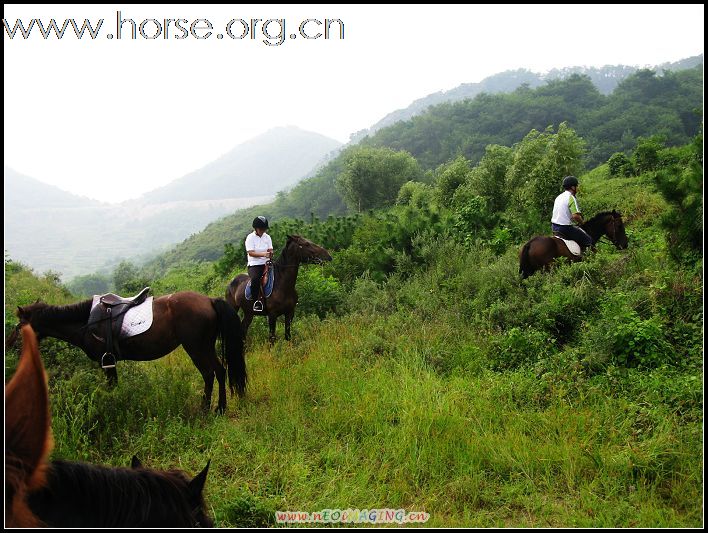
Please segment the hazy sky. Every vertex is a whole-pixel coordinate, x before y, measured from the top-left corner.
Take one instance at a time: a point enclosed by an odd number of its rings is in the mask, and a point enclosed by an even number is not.
[[[374,124],[391,111],[408,106],[415,99],[511,69],[524,68],[537,72],[568,66],[653,65],[703,53],[704,5],[580,6],[452,6],[246,5],[221,6],[95,5],[4,5],[5,20],[12,29],[20,18],[26,28],[35,17],[47,25],[53,16],[61,28],[65,19],[90,20],[94,28],[104,19],[96,39],[77,38],[70,26],[62,39],[43,39],[34,26],[28,39],[4,37],[4,163],[20,172],[74,193],[113,203],[135,197],[205,165],[242,142],[274,127],[293,125],[347,142],[350,134]],[[338,23],[331,25],[329,38],[305,39],[299,28],[308,18],[302,32],[311,38],[324,31],[324,19],[341,19],[345,37],[340,40]],[[116,12],[135,22],[137,39],[131,40],[131,22],[124,22],[120,39],[116,38]],[[210,30],[199,20],[187,38],[181,39],[196,19],[207,19],[214,28]],[[185,33],[164,19],[187,19],[179,23]],[[242,39],[231,39],[224,29],[232,19],[231,34]],[[267,25],[268,37],[263,34],[263,20],[276,19]],[[249,32],[251,19],[263,19],[254,24],[253,40]],[[208,39],[194,38],[212,31]]]

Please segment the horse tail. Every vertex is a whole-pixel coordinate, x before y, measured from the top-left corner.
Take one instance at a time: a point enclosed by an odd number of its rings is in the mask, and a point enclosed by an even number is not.
[[[240,397],[245,394],[247,375],[244,351],[244,338],[241,326],[241,321],[235,309],[222,298],[213,298],[212,304],[217,314],[219,334],[222,340],[222,359],[227,369],[230,389],[232,394],[237,391]]]
[[[529,258],[529,252],[531,244],[534,239],[530,239],[522,248],[520,254],[520,265],[519,272],[522,278],[522,279],[526,279],[534,272],[531,266]]]

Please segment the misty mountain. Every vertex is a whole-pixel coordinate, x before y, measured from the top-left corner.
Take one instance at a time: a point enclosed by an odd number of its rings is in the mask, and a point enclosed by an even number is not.
[[[325,136],[293,127],[273,128],[265,133],[239,145],[223,156],[200,169],[174,181],[167,185],[145,194],[141,199],[149,203],[183,200],[204,200],[237,197],[272,195],[296,183],[301,179],[310,175],[329,153],[337,149],[342,143]]]
[[[49,270],[60,273],[65,282],[75,276],[110,268],[122,259],[134,259],[154,255],[200,231],[214,220],[238,210],[271,201],[277,192],[291,186],[317,169],[341,143],[318,134],[289,127],[275,129],[238,146],[227,154],[199,170],[140,197],[120,204],[107,204],[73,195],[8,168],[4,169],[5,202],[4,206],[5,252],[12,259],[26,264],[39,272]]]
[[[532,88],[537,88],[552,80],[564,80],[575,74],[587,75],[602,94],[609,95],[622,81],[642,67],[619,65],[609,65],[602,68],[578,66],[553,69],[545,74],[535,73],[525,69],[511,70],[490,76],[477,83],[465,83],[447,91],[440,91],[416,100],[407,107],[390,113],[368,129],[362,130],[352,135],[350,143],[356,143],[367,135],[372,135],[381,129],[400,121],[405,121],[426,111],[429,107],[445,102],[454,102],[473,98],[482,92],[491,94],[512,92],[525,84]],[[703,63],[703,54],[692,57],[651,67],[660,74],[665,71],[678,71],[692,68]]]
[[[28,208],[81,207],[100,206],[99,201],[75,195],[48,184],[43,183],[35,179],[19,173],[8,167],[4,167],[4,208],[6,213],[9,208]]]

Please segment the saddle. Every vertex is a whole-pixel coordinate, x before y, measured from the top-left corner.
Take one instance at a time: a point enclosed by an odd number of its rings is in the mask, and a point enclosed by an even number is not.
[[[272,261],[268,261],[265,265],[264,271],[260,281],[262,289],[261,293],[265,299],[270,297],[272,293],[274,284],[274,270],[272,266]],[[245,290],[245,296],[247,300],[251,301],[253,298],[251,290],[251,279],[247,283]]]
[[[578,257],[582,257],[582,250],[579,244],[575,241],[567,238],[560,233],[553,231],[553,237],[563,240],[567,247],[570,252],[574,255]]]
[[[96,338],[103,341],[105,338],[106,350],[101,359],[101,368],[115,368],[117,359],[116,355],[120,356],[120,350],[118,342],[125,315],[128,310],[141,304],[147,299],[151,287],[146,287],[133,297],[126,298],[110,293],[100,297],[98,302],[90,311],[88,326],[88,332]]]

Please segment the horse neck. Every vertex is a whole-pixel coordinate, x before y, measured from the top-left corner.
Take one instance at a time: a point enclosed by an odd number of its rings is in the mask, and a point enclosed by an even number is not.
[[[294,287],[295,285],[299,268],[301,262],[299,258],[292,256],[295,254],[288,254],[287,246],[274,264],[279,275],[279,281],[276,282],[283,285],[280,285],[284,287]]]
[[[88,321],[91,299],[87,301],[68,306],[48,306],[33,320],[31,320],[31,324],[35,330],[39,335],[52,337],[69,342],[79,347],[83,347],[83,340],[85,331],[85,327]],[[84,307],[86,308],[84,317]]]
[[[116,468],[57,460],[51,463],[48,468],[46,486],[33,493],[29,500],[31,509],[40,520],[53,527],[85,527],[89,526],[112,527],[134,527],[143,524],[161,527],[168,525],[184,527],[194,525],[191,509],[192,505],[188,500],[188,483],[175,473],[138,469]]]
[[[606,226],[606,217],[597,218],[599,219],[594,218],[581,225],[581,228],[592,238],[593,244],[597,242],[603,235],[607,235]]]

